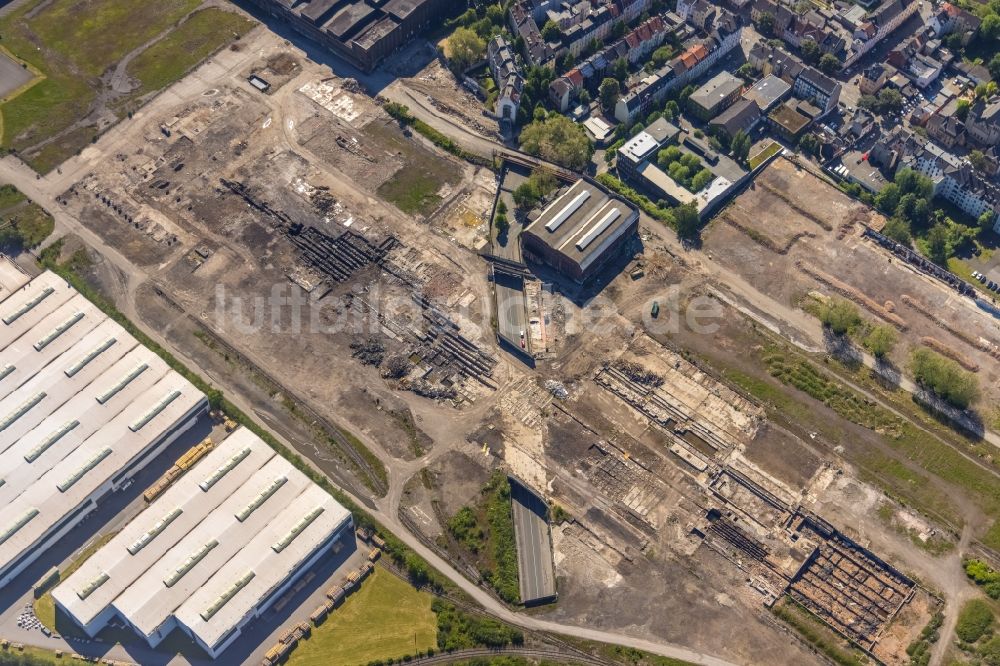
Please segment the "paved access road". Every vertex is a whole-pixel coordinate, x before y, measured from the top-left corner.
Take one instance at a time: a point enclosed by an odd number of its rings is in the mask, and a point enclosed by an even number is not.
[[[516,481],[511,481],[512,508],[517,546],[521,601],[529,605],[533,602],[553,598],[556,592],[550,528],[546,517],[547,508],[544,502]]]

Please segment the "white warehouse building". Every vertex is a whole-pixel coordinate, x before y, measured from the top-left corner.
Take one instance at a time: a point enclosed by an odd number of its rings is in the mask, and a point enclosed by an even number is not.
[[[93,637],[116,616],[128,624],[154,648],[178,627],[215,658],[237,638],[246,625],[262,614],[316,562],[353,535],[353,518],[348,511],[250,431],[239,429],[203,458],[52,592],[57,605]]]
[[[94,510],[102,497],[120,488],[197,421],[209,406],[204,395],[51,271],[31,279],[0,254],[0,587],[9,583]]]

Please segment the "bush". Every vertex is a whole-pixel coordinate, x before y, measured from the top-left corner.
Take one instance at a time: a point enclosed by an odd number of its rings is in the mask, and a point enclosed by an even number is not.
[[[917,383],[957,408],[965,409],[979,397],[978,381],[973,374],[964,370],[954,361],[926,348],[918,348],[911,354],[910,368]]]
[[[852,331],[860,325],[862,320],[857,307],[848,301],[841,299],[831,298],[820,307],[819,317],[823,325],[828,328],[836,335],[843,335]]]
[[[671,209],[655,204],[647,197],[634,190],[617,178],[608,173],[601,173],[596,176],[596,180],[609,189],[638,206],[642,210],[651,217],[665,223],[672,228],[677,224]]]
[[[995,599],[1000,599],[1000,573],[994,570],[981,560],[975,559],[968,560],[963,563],[966,575],[977,585],[982,586],[989,597]]]
[[[963,606],[958,617],[955,629],[956,634],[964,643],[975,643],[989,631],[994,620],[993,613],[988,603],[981,599],[972,599]]]
[[[889,355],[897,342],[898,337],[894,329],[886,325],[878,325],[873,327],[866,337],[863,345],[878,359],[882,359]]]
[[[593,153],[593,146],[582,126],[559,114],[552,114],[541,120],[536,120],[524,127],[520,134],[521,149],[525,152],[559,164],[570,169],[583,170],[590,161]]]
[[[501,648],[511,645],[522,645],[525,639],[522,632],[494,619],[470,614],[458,609],[453,605],[440,599],[435,599],[432,603],[432,609],[438,617],[438,648],[447,652],[483,646],[493,648]]]
[[[512,193],[515,204],[519,209],[529,209],[535,206],[541,198],[547,195],[557,187],[557,181],[551,173],[543,170],[535,170],[527,180],[516,188]]]

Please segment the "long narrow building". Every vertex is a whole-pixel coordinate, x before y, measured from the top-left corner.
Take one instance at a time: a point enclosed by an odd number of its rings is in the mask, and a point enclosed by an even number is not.
[[[354,534],[351,513],[248,430],[240,429],[221,443],[175,483],[53,592],[55,603],[93,637],[117,616],[155,647],[177,628],[184,632],[215,658],[239,636],[243,628],[266,610],[314,564]]]
[[[205,396],[54,273],[46,272],[32,280],[5,257],[0,256],[0,586],[6,585],[86,517],[107,494],[121,488],[165,448],[193,426],[209,405]]]

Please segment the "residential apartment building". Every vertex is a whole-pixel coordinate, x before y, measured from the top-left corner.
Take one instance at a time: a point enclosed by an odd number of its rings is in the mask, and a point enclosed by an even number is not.
[[[898,129],[877,142],[870,151],[869,161],[889,173],[893,173],[902,168],[910,168],[930,178],[934,185],[934,196],[945,199],[973,218],[978,218],[985,212],[992,213],[994,230],[1000,233],[1000,186],[992,179],[976,171],[969,162],[903,128]]]
[[[648,115],[654,105],[660,102],[670,91],[680,88],[697,79],[712,67],[720,59],[739,45],[743,25],[735,15],[722,11],[716,18],[711,32],[708,37],[696,41],[658,71],[646,77],[620,98],[615,108],[614,116],[619,122],[630,124]]]
[[[498,89],[498,96],[494,108],[494,112],[498,118],[514,122],[518,113],[524,81],[518,62],[518,57],[511,46],[503,36],[497,35],[490,40],[487,49],[487,58],[493,80]]]

